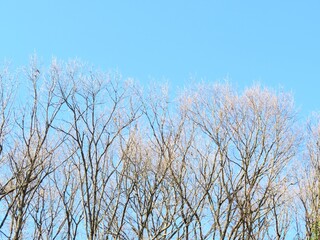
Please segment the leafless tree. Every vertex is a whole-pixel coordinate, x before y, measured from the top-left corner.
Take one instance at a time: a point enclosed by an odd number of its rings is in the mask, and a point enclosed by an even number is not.
[[[10,180],[6,184],[4,189],[5,193],[4,199],[6,206],[4,217],[1,220],[1,230],[9,220],[10,224],[4,234],[11,239],[20,239],[28,236],[27,231],[26,224],[31,224],[28,217],[34,196],[41,193],[42,185],[50,174],[54,171],[55,167],[53,160],[55,151],[61,144],[63,140],[61,138],[54,136],[51,127],[62,105],[62,101],[56,98],[54,94],[57,84],[55,81],[44,81],[40,91],[41,77],[35,61],[31,63],[30,69],[26,71],[26,75],[27,79],[30,84],[30,95],[25,96],[31,100],[30,104],[23,104],[21,108],[17,108],[11,142],[12,145],[7,155],[6,166]]]
[[[299,204],[297,204],[297,212],[298,216],[297,221],[297,225],[300,225],[300,239],[318,239],[320,235],[320,227],[319,223],[320,219],[320,200],[319,196],[320,192],[320,181],[319,183],[320,175],[320,146],[319,141],[320,137],[319,118],[316,114],[310,118],[306,127],[305,145],[302,158],[304,161],[299,163],[297,170],[294,175],[295,175],[297,183],[297,188],[296,193],[299,200]]]
[[[135,180],[136,184],[130,206],[135,213],[136,222],[133,227],[139,239],[145,238],[152,239],[170,239],[179,236],[179,232],[183,227],[184,223],[181,215],[183,210],[180,201],[182,192],[177,187],[178,176],[176,176],[178,166],[183,154],[186,155],[187,148],[182,149],[181,143],[184,136],[184,126],[186,118],[181,112],[173,113],[169,110],[175,108],[170,101],[166,86],[153,88],[142,102],[144,103],[143,114],[145,123],[145,127],[140,137],[143,148],[139,147],[136,156],[131,157],[134,167],[132,173],[137,176]]]
[[[294,130],[294,113],[291,97],[285,94],[276,94],[258,87],[253,87],[245,91],[243,95],[239,95],[227,85],[217,85],[208,90],[201,88],[196,96],[191,97],[194,101],[191,114],[193,120],[212,141],[213,157],[211,165],[213,170],[210,174],[212,177],[211,188],[206,190],[210,207],[210,211],[214,219],[212,232],[217,231],[219,239],[261,239],[266,238],[270,231],[274,231],[273,239],[283,239],[287,231],[285,227],[279,227],[280,222],[275,221],[271,214],[282,205],[283,201],[279,201],[282,194],[282,187],[285,182],[285,175],[283,170],[295,154],[297,141]],[[274,225],[275,229],[271,230]]]
[[[8,174],[8,152],[10,152],[10,146],[12,143],[10,140],[10,133],[12,129],[13,125],[12,117],[13,113],[13,107],[15,94],[17,89],[15,85],[16,83],[15,77],[11,74],[7,65],[6,65],[1,69],[0,78],[0,150],[0,165],[1,169],[0,182],[0,206],[1,210],[0,229],[0,236],[5,235],[9,233],[4,229],[4,224],[9,214],[6,201],[5,200],[6,196],[14,190],[12,175]]]
[[[66,105],[66,116],[64,116],[64,126],[58,130],[62,132],[68,137],[69,147],[73,149],[71,160],[77,172],[79,186],[75,185],[74,187],[79,187],[80,193],[86,233],[87,239],[99,239],[105,236],[105,222],[108,218],[107,216],[115,211],[109,208],[109,204],[114,200],[110,198],[110,192],[115,191],[111,186],[117,186],[115,182],[117,178],[116,173],[122,167],[122,162],[117,148],[117,144],[121,133],[126,131],[137,117],[139,108],[134,101],[133,96],[134,92],[128,81],[127,86],[119,81],[119,76],[108,74],[107,75],[89,71],[85,72],[83,68],[78,69],[74,66],[68,70],[65,81],[60,83],[60,95],[62,100]]]

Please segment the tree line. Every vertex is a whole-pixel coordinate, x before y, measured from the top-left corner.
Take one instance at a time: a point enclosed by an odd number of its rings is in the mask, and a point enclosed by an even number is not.
[[[316,116],[304,123],[298,117],[292,95],[282,91],[276,91],[258,86],[253,86],[240,91],[228,83],[203,84],[193,85],[181,91],[173,97],[169,95],[168,86],[156,85],[141,88],[132,79],[124,79],[116,72],[101,72],[76,61],[64,63],[53,60],[49,67],[42,67],[34,58],[28,66],[16,73],[2,67],[0,80],[0,239],[191,239],[318,239],[320,235],[320,147],[320,124]]]

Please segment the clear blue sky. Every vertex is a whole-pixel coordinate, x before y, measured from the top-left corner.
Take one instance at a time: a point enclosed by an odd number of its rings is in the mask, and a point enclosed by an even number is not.
[[[267,86],[276,88],[281,85],[285,90],[294,92],[297,105],[301,107],[302,114],[306,115],[313,110],[320,110],[319,90],[320,86],[320,1],[285,0],[281,1],[245,1],[214,1],[168,0],[156,1],[128,0],[124,1],[90,0],[50,0],[24,1],[13,0],[0,2],[0,29],[1,33],[0,60],[9,59],[16,65],[26,65],[34,51],[45,62],[49,62],[53,56],[65,60],[77,57],[103,69],[117,69],[125,76],[132,76],[144,84],[151,79],[161,81],[166,79],[173,88],[189,85],[190,78],[209,81],[221,80],[227,77],[238,87],[250,86],[256,80]]]

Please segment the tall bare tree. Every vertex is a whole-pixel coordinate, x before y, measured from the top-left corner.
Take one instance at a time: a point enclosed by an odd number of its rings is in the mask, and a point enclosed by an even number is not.
[[[86,233],[87,239],[101,239],[104,235],[104,227],[107,216],[112,210],[107,207],[112,200],[109,193],[116,189],[110,189],[116,178],[116,174],[122,163],[117,148],[117,144],[120,134],[130,127],[132,123],[138,116],[138,112],[139,108],[134,101],[133,96],[134,90],[128,82],[126,86],[120,82],[118,75],[102,74],[73,67],[68,70],[65,81],[60,83],[60,93],[61,99],[66,103],[66,115],[64,119],[64,127],[58,129],[68,137],[69,147],[73,149],[71,160],[77,172],[79,186],[75,185],[74,187],[79,187],[83,209]]]
[[[295,175],[298,187],[297,190],[297,194],[299,201],[297,212],[298,216],[297,225],[300,225],[298,233],[301,239],[319,239],[320,235],[320,200],[319,196],[320,192],[320,145],[319,141],[320,137],[320,125],[319,116],[315,115],[309,119],[306,129],[305,145],[302,158],[304,161],[299,163],[297,170],[294,175]]]
[[[30,85],[30,95],[25,96],[32,102],[22,105],[22,108],[17,108],[15,116],[14,129],[12,133],[11,148],[7,155],[6,166],[10,178],[4,187],[4,198],[7,208],[1,223],[0,227],[3,228],[6,222],[11,221],[10,226],[5,234],[11,239],[20,239],[23,237],[28,237],[28,230],[25,226],[30,222],[28,217],[33,197],[41,191],[42,185],[46,179],[55,169],[55,165],[53,161],[55,151],[62,143],[64,139],[55,136],[51,130],[52,125],[62,105],[62,100],[55,98],[55,90],[58,82],[49,80],[45,82],[45,76],[41,77],[36,61],[32,61],[30,68],[26,72],[26,77]]]
[[[13,127],[13,123],[12,119],[13,115],[13,111],[14,99],[17,89],[15,76],[13,76],[10,72],[9,68],[6,64],[1,70],[0,77],[0,165],[1,169],[0,192],[1,220],[0,218],[0,234],[6,236],[7,236],[8,232],[4,225],[9,215],[8,206],[5,199],[8,194],[14,190],[14,187],[12,183],[12,175],[8,173],[9,166],[8,163],[8,152],[10,152],[10,146],[12,143],[10,137],[10,133]]]
[[[241,96],[231,90],[229,85],[217,85],[212,88],[201,88],[192,99],[195,99],[191,113],[191,117],[207,136],[212,140],[214,152],[213,164],[211,176],[215,176],[211,184],[212,188],[207,190],[210,208],[214,221],[212,231],[218,231],[220,239],[262,239],[267,237],[267,233],[274,232],[270,238],[283,239],[286,234],[286,228],[280,227],[278,222],[272,217],[272,212],[281,207],[283,201],[280,201],[285,180],[284,168],[296,153],[297,139],[294,130],[294,115],[292,98],[286,94],[276,94],[267,90],[256,87],[249,88]]]

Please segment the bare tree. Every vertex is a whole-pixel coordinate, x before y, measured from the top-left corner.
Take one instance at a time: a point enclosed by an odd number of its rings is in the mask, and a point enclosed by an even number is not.
[[[138,129],[143,129],[133,141],[129,142],[133,151],[128,155],[131,167],[130,172],[130,177],[133,181],[134,186],[129,207],[134,214],[128,217],[135,219],[131,222],[131,226],[138,239],[171,239],[179,234],[180,229],[184,226],[181,217],[181,207],[179,203],[180,196],[174,180],[172,177],[172,173],[183,153],[179,152],[184,130],[185,116],[178,114],[174,114],[169,110],[175,107],[170,104],[167,88],[163,86],[151,89],[145,99],[142,100],[144,106],[142,122]],[[156,93],[155,89],[162,89]]]
[[[66,110],[69,114],[64,119],[64,126],[59,129],[62,132],[67,135],[70,146],[74,151],[71,158],[74,166],[77,172],[85,223],[86,235],[88,239],[98,239],[104,236],[104,222],[107,218],[107,215],[112,213],[108,206],[112,200],[109,195],[109,191],[115,191],[109,187],[115,182],[117,170],[121,167],[122,162],[117,150],[117,142],[121,133],[125,131],[137,117],[138,106],[134,105],[133,94],[128,83],[126,87],[118,80],[119,76],[110,74],[106,75],[95,72],[88,71],[88,75],[83,69],[72,68],[68,70],[65,82],[61,82],[60,87],[60,95],[62,99],[66,104]]]
[[[28,233],[23,234],[23,230],[28,221],[28,216],[32,201],[34,197],[38,192],[48,176],[54,171],[55,167],[53,163],[53,153],[62,144],[62,139],[56,137],[52,134],[51,127],[62,105],[61,100],[56,98],[54,94],[57,82],[53,81],[46,82],[40,92],[39,90],[40,80],[40,73],[34,60],[26,74],[31,87],[31,96],[32,102],[28,105],[23,105],[23,109],[19,110],[16,115],[15,120],[15,128],[12,134],[12,146],[7,156],[7,166],[10,177],[10,181],[6,184],[4,202],[5,200],[7,208],[0,226],[2,228],[7,220],[11,221],[10,226],[5,234],[11,239],[20,239],[24,236]]]
[[[0,74],[0,166],[1,170],[0,181],[0,206],[1,210],[0,229],[0,236],[7,236],[8,232],[4,225],[9,214],[8,207],[5,197],[13,191],[15,187],[14,187],[12,175],[8,174],[9,165],[8,164],[8,152],[10,152],[10,146],[12,142],[10,140],[10,133],[12,129],[13,125],[12,116],[15,93],[16,93],[16,81],[14,77],[10,74],[8,66],[4,66]]]
[[[297,221],[297,225],[303,225],[300,228],[300,235],[301,239],[318,239],[320,236],[320,200],[319,196],[320,192],[320,181],[319,183],[320,175],[320,146],[319,141],[320,137],[319,120],[319,116],[314,115],[309,121],[306,128],[307,128],[305,139],[305,146],[302,158],[304,161],[298,165],[298,169],[295,173],[298,188],[297,189],[297,194],[299,201],[297,212],[298,216]]]
[[[286,228],[279,228],[278,223],[273,221],[272,212],[281,206],[282,201],[278,201],[282,193],[282,186],[285,182],[284,168],[295,154],[297,139],[293,130],[294,122],[294,115],[292,101],[289,95],[283,94],[277,95],[267,90],[256,87],[248,89],[241,96],[235,93],[226,85],[216,85],[207,92],[201,88],[192,108],[191,117],[207,136],[212,140],[215,153],[212,176],[218,176],[213,179],[212,188],[207,190],[210,210],[215,220],[213,224],[218,232],[221,239],[262,239],[266,237],[266,233],[270,233],[271,227],[275,226],[276,235],[272,235],[273,239],[284,239],[286,232]]]

